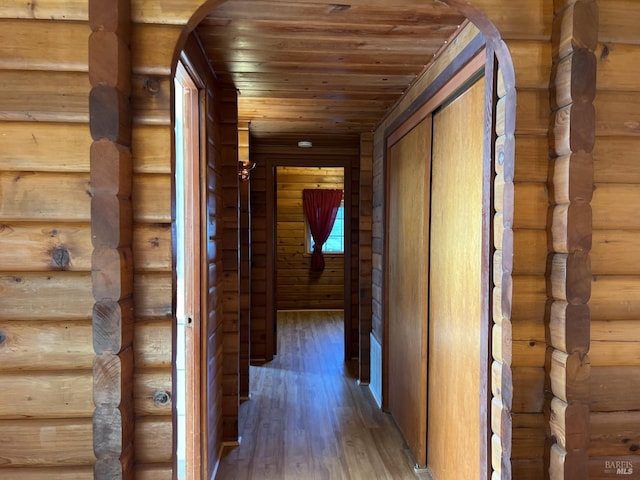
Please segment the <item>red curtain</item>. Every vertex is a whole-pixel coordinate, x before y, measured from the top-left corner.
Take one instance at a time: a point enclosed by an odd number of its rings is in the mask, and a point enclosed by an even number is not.
[[[311,263],[311,271],[323,271],[325,266],[324,258],[322,252],[322,247],[326,241],[330,234],[334,224],[336,216],[342,201],[343,191],[339,189],[303,189],[303,202],[305,212],[314,242]]]

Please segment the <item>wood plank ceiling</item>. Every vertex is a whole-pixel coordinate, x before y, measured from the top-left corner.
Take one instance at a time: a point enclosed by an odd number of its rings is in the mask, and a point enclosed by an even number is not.
[[[251,122],[252,135],[256,137],[310,135],[318,134],[345,135],[371,131],[414,80],[459,30],[465,18],[442,2],[432,0],[385,2],[355,0],[354,4],[338,4],[320,0],[228,0],[212,11],[195,30],[220,80],[233,85],[239,90],[239,116],[241,121]]]

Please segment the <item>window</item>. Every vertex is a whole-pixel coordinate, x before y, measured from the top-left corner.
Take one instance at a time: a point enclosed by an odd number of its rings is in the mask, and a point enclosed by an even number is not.
[[[340,254],[344,253],[344,199],[338,210],[332,230],[322,249],[323,253],[328,254]],[[306,230],[306,249],[307,253],[313,253],[313,240],[308,223],[305,220]]]

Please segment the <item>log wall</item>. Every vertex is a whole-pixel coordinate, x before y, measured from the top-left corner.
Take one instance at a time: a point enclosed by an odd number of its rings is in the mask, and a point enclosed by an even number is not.
[[[88,40],[90,33],[86,2],[71,8],[56,4],[44,5],[27,17],[28,6],[3,4],[0,8],[0,84],[0,197],[0,432],[0,478],[92,478],[95,460],[93,445],[93,369],[92,312],[94,303],[91,269],[92,262],[90,165],[89,92]]]
[[[640,171],[638,160],[640,153],[640,86],[637,80],[640,55],[640,32],[638,28],[640,3],[628,0],[598,1],[599,17],[598,43],[595,54],[597,61],[597,91],[595,95],[595,142],[593,150],[592,247],[591,251],[590,344],[589,356],[591,365],[589,380],[590,404],[588,458],[590,479],[619,478],[640,473],[640,395],[638,388],[640,373],[640,275],[639,249],[640,224],[637,220],[640,207]]]
[[[311,258],[306,240],[307,226],[303,203],[303,189],[339,189],[344,191],[344,169],[340,167],[277,167],[276,184],[277,193],[276,250],[276,309],[281,310],[325,309],[342,309],[344,305],[344,254],[324,254],[325,262],[325,270],[318,273],[310,272]]]

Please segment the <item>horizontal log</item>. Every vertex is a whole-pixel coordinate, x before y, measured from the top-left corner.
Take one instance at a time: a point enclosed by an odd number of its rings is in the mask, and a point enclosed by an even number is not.
[[[546,135],[549,127],[549,116],[551,112],[550,107],[548,93],[547,89],[541,89],[539,90],[525,90],[518,92],[518,102],[516,110],[516,135]],[[498,117],[495,121],[499,121]]]
[[[524,40],[511,40],[509,43],[509,48],[515,71],[519,73],[516,76],[516,89],[542,89],[548,87],[551,67],[551,47],[548,42]]]
[[[545,441],[545,419],[543,414],[519,414],[515,413],[512,415],[513,423],[511,454],[511,459],[537,458],[543,456]]]
[[[579,252],[589,252],[591,248],[592,239],[591,235],[592,231],[592,210],[590,204],[582,202],[576,202],[574,203],[557,205],[553,207],[550,213],[552,225],[551,227],[553,250],[560,253]]]
[[[94,301],[91,290],[91,280],[90,273],[70,272],[50,272],[46,274],[26,272],[20,272],[15,274],[3,273],[0,277],[0,294],[3,298],[2,305],[2,316],[4,320],[75,320],[90,319]]]
[[[635,20],[640,14],[640,5],[633,0],[611,0],[599,6],[599,41],[604,42],[610,42],[628,44],[638,44],[637,37],[637,25]]]
[[[592,273],[595,275],[632,275],[640,271],[640,255],[636,253],[640,251],[640,239],[638,235],[635,231],[616,230],[593,230],[593,244],[591,252]]]
[[[551,305],[550,311],[549,330],[549,335],[552,346],[558,350],[569,354],[576,353],[588,353],[590,342],[590,318],[588,306],[583,304],[574,305],[562,300],[555,300]]]
[[[11,374],[6,372],[0,377],[0,419],[47,418],[66,418],[91,417],[94,407],[92,395],[92,374],[90,370],[66,372],[28,373],[24,372]]]
[[[590,457],[602,456],[606,455],[617,456],[632,455],[636,453],[640,444],[640,411],[633,411],[631,412],[623,412],[591,413],[590,418],[590,422],[591,434],[589,452]]]
[[[132,69],[134,74],[165,75],[170,75],[174,53],[178,39],[182,31],[182,26],[139,24],[135,24],[131,31],[131,43],[137,47],[132,50]],[[132,8],[132,13],[137,9]]]
[[[86,0],[39,0],[36,5],[25,3],[17,3],[10,1],[0,3],[0,18],[11,18],[34,19],[49,20],[86,21],[88,17],[88,6]]]
[[[588,468],[589,466],[588,478],[591,480],[603,480],[619,478],[626,475],[631,475],[640,470],[640,459],[637,455],[595,457],[589,458]]]
[[[586,304],[589,300],[591,288],[591,267],[589,255],[581,252],[573,253],[557,253],[552,256],[550,278],[551,296],[558,300],[566,301],[573,305]]]
[[[527,340],[532,340],[538,342],[545,342],[545,326],[543,322],[535,323],[527,323],[519,322],[512,325],[512,339],[524,341]]]
[[[95,460],[93,451],[92,418],[72,419],[61,419],[0,420],[0,429],[2,433],[2,447],[0,451],[0,464],[15,467],[48,467],[81,466],[92,465]]]
[[[578,152],[583,151],[589,153],[593,150],[596,132],[596,110],[591,103],[574,103],[561,108],[554,112],[551,119],[550,143],[556,155],[561,156],[568,155],[573,152]]]
[[[133,300],[129,297],[116,301],[108,298],[97,300],[93,307],[92,325],[93,327],[93,344],[94,350],[97,355],[113,352],[119,352],[129,346],[133,340],[133,325],[134,321],[133,310]],[[94,297],[98,296],[94,292]]]
[[[574,2],[558,14],[558,18],[554,21],[554,32],[557,32],[557,42],[554,42],[553,59],[561,59],[574,52],[579,49],[584,49],[595,50],[597,44],[598,18],[598,9],[596,4],[592,2]]]
[[[545,472],[544,462],[542,458],[537,459],[513,459],[511,463],[512,471],[512,478],[516,478],[519,480],[539,480],[540,478],[544,478]]]
[[[1,205],[4,221],[45,220],[50,221],[55,220],[72,222],[83,221],[88,222],[90,212],[89,177],[87,173],[77,173],[71,174],[36,172],[0,172],[0,189],[2,193]]]
[[[635,159],[640,153],[640,138],[628,137],[601,137],[598,138],[593,151],[594,173],[594,180],[596,184],[613,183],[621,183],[625,184],[634,183],[640,183],[640,166]]]
[[[637,205],[640,205],[640,185],[628,184],[600,184],[595,187],[591,204],[593,212],[593,229],[612,230],[616,229],[625,230],[640,229],[640,218],[635,214]]]
[[[518,367],[513,369],[513,402],[512,411],[515,413],[542,413],[545,396],[545,372],[544,368],[536,367]]]
[[[587,449],[589,442],[589,409],[588,405],[579,403],[568,404],[555,397],[551,400],[550,415],[550,425],[551,435],[556,441],[558,445],[566,451],[570,451],[578,449]]]
[[[594,321],[590,323],[591,335],[591,339],[594,341],[632,342],[640,342],[640,320],[627,320],[625,321]]]
[[[555,204],[562,204],[574,202],[590,202],[592,197],[593,189],[593,160],[591,154],[581,153],[574,153],[556,158],[551,164],[551,173],[553,181],[550,196]]]
[[[91,231],[89,223],[59,223],[53,224],[13,222],[15,223],[4,223],[0,228],[0,239],[4,247],[0,251],[0,262],[6,270],[20,271],[51,270],[90,271],[91,265],[91,255],[93,248],[91,244]]]
[[[87,24],[83,22],[54,22],[46,20],[1,19],[0,24],[0,68],[8,70],[72,71],[87,72],[88,44],[87,39],[90,32]]]
[[[591,103],[595,97],[596,87],[596,58],[592,51],[584,48],[579,48],[556,64],[555,64],[552,72],[551,93],[551,103],[553,111],[577,102],[586,102]]]
[[[5,468],[0,469],[0,471],[5,478],[16,480],[50,480],[54,478],[57,480],[85,480],[93,477],[93,466],[71,466],[69,467],[49,467],[33,468],[29,467]]]
[[[613,366],[609,367],[595,366],[591,370],[590,380],[591,402],[590,404],[592,412],[607,412],[640,410],[640,367],[636,366]]]
[[[134,75],[132,79],[131,106],[135,126],[144,126],[149,125],[166,127],[170,125],[171,119],[171,77],[164,76]]]
[[[171,224],[139,224],[134,227],[132,248],[135,268],[137,272],[144,271],[170,271],[171,267],[172,253]]]
[[[529,340],[512,340],[512,367],[544,367],[545,363],[546,344],[542,341],[531,339]]]
[[[544,276],[546,270],[547,252],[547,234],[545,230],[533,229],[515,229],[513,232],[513,275],[519,275]]]
[[[555,396],[567,403],[588,401],[589,391],[589,383],[590,359],[588,355],[578,353],[568,354],[555,349],[551,355],[550,378],[550,382],[552,391]]]
[[[70,72],[48,71],[6,70],[0,72],[0,80],[3,84],[3,88],[0,92],[0,119],[14,121],[28,121],[85,123],[89,122],[89,106],[87,99],[90,89],[87,72]],[[39,87],[34,91],[34,84]]]
[[[511,319],[514,324],[521,322],[526,322],[543,323],[545,314],[545,307],[547,298],[545,278],[542,276],[513,276],[512,299],[513,304],[512,309]]]
[[[28,321],[6,321],[0,322],[0,371],[13,372],[33,370],[90,370],[94,355],[92,343],[92,329],[90,320],[79,320],[77,321],[38,322]]]
[[[66,124],[26,122],[3,122],[3,133],[0,137],[0,149],[4,152],[0,162],[0,170],[7,171],[89,172],[89,162],[88,153],[91,143],[88,126],[84,124]]]
[[[162,370],[151,370],[139,371],[135,373],[133,382],[134,400],[134,408],[136,416],[155,415],[171,415],[172,407],[175,403],[175,398],[172,392],[172,375],[170,367]],[[169,400],[165,402],[163,397],[155,398],[159,394],[166,394]]]
[[[134,443],[136,447],[135,452],[136,464],[171,463],[173,458],[172,451],[172,442],[166,440],[172,438],[172,421],[171,416],[147,416],[145,417],[137,417],[135,425],[135,436]]]
[[[133,193],[132,193],[135,222],[144,223],[171,223],[171,177],[168,175],[135,175],[133,182]]]
[[[640,98],[636,95],[630,95],[626,92],[607,92],[599,91],[593,103],[598,113],[596,120],[596,134],[598,137],[605,136],[628,136],[637,137],[640,133]]]
[[[549,456],[549,466],[548,473],[550,478],[572,478],[579,479],[588,478],[587,455],[584,450],[566,451],[557,443],[551,445]]]
[[[171,366],[172,340],[172,322],[170,318],[164,319],[154,319],[136,322],[134,329],[135,331],[134,355],[136,368],[167,368]]]
[[[595,276],[591,289],[591,296],[589,304],[592,321],[619,320],[637,320],[640,309],[640,276]]]
[[[131,348],[127,348],[118,353],[104,352],[96,355],[93,365],[93,396],[96,407],[101,407],[106,411],[120,407],[122,405],[128,406],[129,397],[131,390],[133,371],[133,354]]]
[[[171,272],[163,273],[149,273],[139,274],[134,277],[134,285],[135,311],[137,317],[152,317],[156,318],[170,316],[172,311],[171,302],[172,302],[171,277]]]
[[[520,228],[539,229],[545,230],[547,223],[547,216],[549,197],[547,187],[545,183],[516,183],[514,186],[514,219],[513,228],[516,229]]]
[[[549,153],[548,140],[546,135],[539,135],[537,136],[519,136],[515,144],[515,159],[516,157],[514,181],[520,183],[543,183],[547,182],[549,161]]]
[[[132,128],[132,152],[135,152],[133,168],[135,173],[139,174],[146,173],[150,173],[171,174],[171,128],[167,126],[143,125],[139,125]]]
[[[597,75],[597,85],[599,91],[619,91],[637,92],[637,84],[632,80],[640,75],[640,45],[629,45],[610,43],[600,43],[595,53],[598,59]]]
[[[591,339],[589,355],[593,366],[640,366],[640,350],[638,347],[639,343],[631,341],[611,341],[607,340],[601,341]]]
[[[171,480],[173,477],[173,468],[171,464],[151,464],[147,465],[143,464],[137,464],[135,467],[135,478],[138,480]]]

